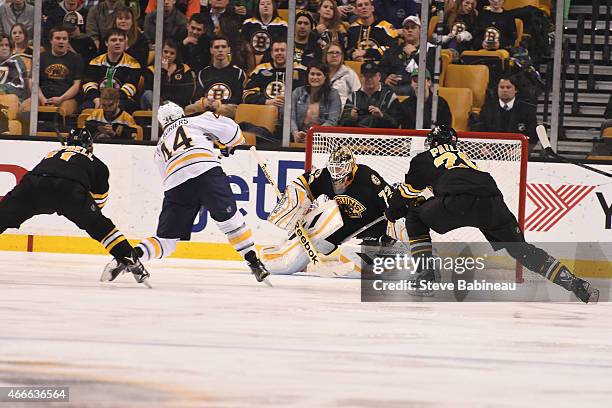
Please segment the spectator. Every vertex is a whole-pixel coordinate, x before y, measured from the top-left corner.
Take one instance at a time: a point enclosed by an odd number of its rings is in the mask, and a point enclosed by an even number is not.
[[[13,26],[18,23],[22,23],[26,28],[28,38],[33,38],[34,8],[31,4],[27,4],[25,0],[14,0],[10,3],[6,2],[0,8],[0,32],[5,33],[10,33]]]
[[[139,62],[142,68],[148,66],[148,57],[150,48],[148,40],[145,37],[139,30],[132,9],[127,7],[122,6],[115,9],[115,20],[113,26],[126,32],[128,38],[126,52]]]
[[[120,109],[120,99],[119,90],[112,88],[106,88],[101,91],[100,98],[100,108],[94,110],[86,119],[86,126],[90,129],[97,129],[96,138],[125,139],[134,139],[137,132],[136,124],[132,116],[128,113]]]
[[[384,53],[392,44],[397,35],[391,24],[384,20],[377,18],[374,14],[374,7],[371,0],[357,0],[355,4],[355,8],[358,18],[355,22],[351,24],[348,30],[348,51],[349,59],[356,61],[362,61],[381,60]]]
[[[271,45],[274,40],[287,40],[287,31],[288,27],[287,22],[279,17],[275,0],[258,0],[257,5],[257,9],[254,17],[245,20],[242,27],[242,35],[245,41],[249,43],[254,50],[256,55],[262,55],[270,50]]]
[[[223,36],[229,39],[232,52],[232,64],[233,64],[243,69],[247,74],[253,71],[256,65],[256,59],[254,50],[251,45],[240,36],[234,33],[240,32],[241,24],[231,19],[221,19],[219,29],[218,35]]]
[[[509,51],[514,45],[516,38],[516,27],[513,15],[503,9],[504,0],[489,0],[490,6],[490,10],[485,10],[478,15],[474,39],[474,46],[489,50],[505,49]]]
[[[210,24],[210,21],[206,19],[204,14],[198,13],[191,16],[187,25],[177,37],[177,41],[180,48],[180,53],[185,63],[193,70],[197,72],[210,64],[210,39],[207,33],[206,23]]]
[[[307,131],[311,126],[319,125],[324,126],[336,126],[342,111],[340,97],[337,91],[331,87],[329,73],[327,66],[321,62],[315,61],[307,68],[307,84],[295,89],[292,94],[291,127],[291,134],[294,142],[303,143],[305,142]]]
[[[601,126],[602,132],[603,134],[603,130],[607,128],[612,127],[612,95],[611,95],[608,102],[606,109],[604,113],[604,119],[605,119]]]
[[[295,36],[294,43],[294,62],[307,66],[313,61],[316,60],[320,61],[321,57],[321,48],[317,41],[317,37],[312,34],[314,26],[314,21],[309,13],[301,11],[296,14]]]
[[[449,12],[445,17],[443,42],[443,48],[455,50],[457,55],[461,54],[463,51],[473,49],[473,44],[472,39],[477,19],[477,13],[475,9],[475,0],[463,0],[455,2]]]
[[[105,88],[114,88],[119,90],[120,98],[119,102],[121,109],[130,113],[137,109],[135,97],[140,76],[141,67],[135,59],[125,52],[127,45],[127,35],[122,29],[111,29],[107,42],[108,51],[91,60],[85,71],[83,89],[85,101],[81,108],[100,108],[100,91]]]
[[[402,23],[406,16],[415,15],[420,15],[421,7],[421,0],[416,1],[414,0],[374,0],[373,3],[377,16],[391,23],[394,28],[398,29],[402,28]]]
[[[201,0],[176,0],[176,8],[189,19],[192,16],[201,12]],[[148,0],[147,5],[145,10],[145,14],[149,14],[156,11],[157,4],[157,0]]]
[[[396,94],[410,96],[414,95],[410,75],[418,66],[420,47],[420,35],[421,33],[420,20],[417,16],[408,16],[403,23],[402,38],[391,48],[386,52],[381,63],[381,69],[385,76],[384,83],[392,88]],[[428,71],[432,72],[435,65],[435,45],[427,42],[427,47],[426,66]]]
[[[350,68],[344,64],[344,55],[343,50],[340,44],[336,42],[332,42],[328,44],[323,53],[324,62],[326,63],[329,69],[329,74],[331,86],[338,91],[341,101],[342,107],[343,107],[349,95],[355,91],[359,90],[361,86],[358,75]]]
[[[115,20],[114,14],[116,9],[123,4],[123,0],[101,0],[97,5],[91,6],[88,10],[86,22],[86,33],[94,42],[97,48],[99,49],[109,35]]]
[[[334,41],[342,45],[343,52],[347,47],[347,32],[345,27],[341,20],[342,16],[334,0],[324,0],[320,2],[318,13],[318,21],[314,33],[319,36],[319,44],[322,49],[326,47],[330,43]]]
[[[163,101],[169,100],[181,106],[185,106],[189,104],[193,97],[195,89],[195,82],[194,73],[190,66],[182,62],[182,56],[176,43],[171,37],[164,40],[162,48],[161,75],[161,91],[160,96]],[[142,109],[151,109],[153,102],[154,65],[150,65],[145,72],[144,79],[144,86],[145,90],[141,99],[141,105]]]
[[[95,43],[90,37],[83,33],[78,25],[72,24],[63,24],[69,35],[69,50],[81,57],[84,65],[88,64],[92,59],[96,57],[99,53]]]
[[[236,23],[240,23],[241,22],[240,18],[229,5],[230,1],[228,0],[210,0],[210,7],[208,11],[211,20],[213,24],[213,29],[214,33],[218,33],[220,25],[222,20],[231,20]],[[237,33],[233,33],[234,35]]]
[[[28,75],[27,69],[21,57],[12,54],[13,48],[9,37],[5,33],[0,33],[0,70],[3,74],[0,80],[0,94],[15,94],[21,102],[28,97],[29,93],[27,85]]]
[[[30,40],[28,37],[28,32],[25,27],[22,23],[16,23],[11,30],[11,40],[13,43],[13,53],[22,57],[32,60],[32,52],[34,51],[30,45]]]
[[[184,14],[179,11],[175,6],[175,0],[164,0],[163,11],[164,12],[163,19],[163,38],[177,38],[179,31],[187,24],[187,20]],[[145,17],[144,28],[144,34],[151,43],[155,43],[155,36],[156,20],[157,10],[153,11]]]
[[[236,15],[238,15],[241,20],[243,20],[249,17],[253,17],[255,15],[255,11],[257,7],[257,3],[256,0],[239,0],[234,2],[234,11]]]
[[[81,6],[79,0],[64,0],[58,3],[56,2],[51,2],[51,4],[45,13],[46,18],[43,19],[43,30],[42,37],[43,39],[42,44],[48,46],[49,44],[49,31],[53,28],[68,22],[63,20],[68,13],[74,12],[75,21],[70,21],[75,24],[84,24],[84,19],[81,13],[78,12]]]
[[[498,83],[498,98],[492,98],[487,101],[482,108],[480,115],[472,130],[484,132],[498,132],[521,133],[529,137],[529,141],[530,145],[534,145],[537,141],[536,128],[537,124],[536,111],[536,107],[528,103],[516,98],[517,88],[517,83],[513,77],[502,77]]]
[[[416,129],[417,115],[417,97],[413,96],[406,99],[400,103],[399,112],[399,118],[400,126],[404,129]],[[433,88],[430,71],[425,71],[426,76],[424,97],[425,98],[423,124],[423,128],[428,129],[432,129],[432,114]],[[437,116],[436,125],[443,125],[452,126],[452,114],[449,106],[446,100],[442,97],[438,95]],[[415,96],[418,91],[418,70],[411,72],[411,85],[414,90]]]
[[[210,51],[212,58],[212,65],[205,68],[200,71],[197,76],[197,89],[196,94],[199,99],[196,103],[187,107],[186,111],[189,113],[206,111],[210,110],[216,112],[222,104],[230,104],[237,105],[241,103],[246,76],[243,70],[231,63],[231,50],[229,38],[218,36],[213,39],[211,44]]]
[[[245,103],[274,105],[281,110],[284,106],[285,83],[286,49],[287,45],[285,40],[275,40],[272,44],[272,62],[258,65],[252,73],[250,78],[245,88],[243,99]],[[293,88],[301,86],[305,83],[305,76],[306,68],[299,64],[294,64],[294,73]]]
[[[361,67],[361,88],[350,95],[345,104],[340,122],[340,126],[352,126],[372,128],[398,128],[398,122],[396,118],[398,106],[397,97],[390,88],[381,83],[381,73],[378,64],[374,62],[366,62]]]
[[[83,61],[79,56],[69,51],[69,35],[67,29],[61,25],[52,29],[49,34],[50,38],[50,49],[43,52],[40,57],[40,76],[38,94],[38,102],[40,106],[55,106],[63,109],[67,115],[73,115],[77,109],[77,103],[76,98],[80,90],[83,73]],[[32,100],[28,99],[22,103],[22,111],[30,111]]]

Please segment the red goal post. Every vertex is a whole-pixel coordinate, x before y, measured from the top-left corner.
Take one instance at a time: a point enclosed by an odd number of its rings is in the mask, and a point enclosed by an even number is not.
[[[412,157],[424,150],[424,144],[428,130],[378,129],[338,127],[325,127],[317,126],[309,129],[306,141],[305,171],[324,166],[332,150],[341,145],[345,145],[352,149],[358,163],[366,164],[378,172],[390,184],[403,181]],[[496,181],[510,210],[515,214],[520,226],[524,229],[528,150],[528,138],[521,134],[466,132],[458,132],[458,145],[479,168],[490,173]],[[465,228],[476,231],[480,238],[462,233],[453,238],[450,234],[445,234],[445,239],[450,236],[450,240],[470,240],[480,241],[485,238],[474,228]],[[522,281],[522,271],[517,266],[517,281]]]

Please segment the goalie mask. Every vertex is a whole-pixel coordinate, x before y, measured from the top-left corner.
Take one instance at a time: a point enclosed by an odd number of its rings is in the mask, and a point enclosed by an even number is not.
[[[355,159],[349,148],[345,146],[341,146],[332,152],[327,163],[327,168],[331,176],[333,185],[334,191],[337,194],[343,193],[350,184],[352,180],[357,167]]]
[[[452,146],[456,146],[458,138],[456,131],[452,127],[445,125],[434,126],[427,136],[427,142],[430,148],[435,147],[439,145],[446,144],[451,144]]]

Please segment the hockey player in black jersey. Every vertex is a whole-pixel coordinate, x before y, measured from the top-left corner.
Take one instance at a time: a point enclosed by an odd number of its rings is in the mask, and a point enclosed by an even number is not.
[[[392,189],[382,177],[373,169],[363,164],[357,164],[349,147],[341,146],[332,152],[326,167],[307,172],[300,176],[287,187],[284,194],[268,217],[268,221],[285,230],[292,231],[296,222],[302,222],[312,241],[320,253],[329,254],[343,242],[364,227],[381,217],[387,207],[387,200],[392,193]],[[297,238],[293,235],[283,244],[263,248],[261,252],[262,259],[272,274],[290,274],[304,270],[310,260],[302,246],[297,243]],[[378,238],[386,236],[387,221],[383,219],[357,235],[357,238]],[[343,259],[341,253],[341,260],[348,263],[349,259]],[[311,205],[316,202],[316,207],[311,210]]]
[[[502,194],[490,174],[479,170],[466,154],[457,147],[457,134],[454,129],[446,126],[435,126],[428,135],[429,149],[417,155],[412,161],[404,183],[393,192],[386,214],[388,220],[393,222],[404,217],[406,229],[409,237],[412,256],[426,259],[432,257],[432,246],[430,229],[442,234],[458,228],[468,226],[479,228],[495,250],[505,248],[509,254],[524,266],[573,293],[585,303],[596,303],[600,292],[591,286],[588,282],[575,276],[569,269],[544,251],[526,242],[522,231],[515,217],[505,204]],[[434,280],[434,271],[425,268],[417,271],[417,280]],[[428,187],[433,188],[434,197],[422,203],[421,193]],[[427,261],[419,264],[426,265]]]
[[[36,215],[56,213],[66,218],[88,233],[92,238],[100,242],[117,261],[125,265],[128,271],[132,272],[137,282],[146,284],[149,274],[138,259],[131,245],[110,219],[104,216],[101,211],[107,201],[109,190],[109,172],[107,166],[93,154],[93,137],[87,129],[79,130],[73,129],[62,147],[49,153],[38,165],[24,176],[19,184],[0,201],[0,235],[8,228],[19,228],[22,223]]]

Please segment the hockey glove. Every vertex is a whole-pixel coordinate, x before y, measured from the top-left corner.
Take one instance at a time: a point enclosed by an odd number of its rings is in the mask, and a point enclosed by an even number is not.
[[[231,147],[226,145],[220,144],[218,146],[221,153],[224,157],[229,157],[229,156],[234,154],[235,147]]]

